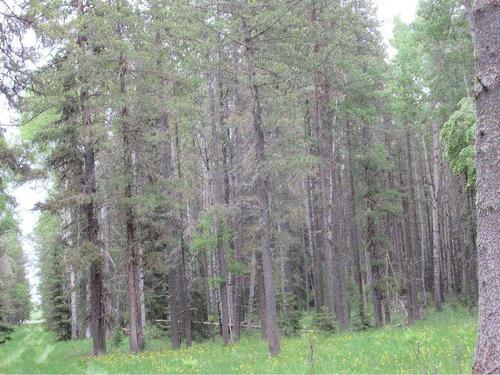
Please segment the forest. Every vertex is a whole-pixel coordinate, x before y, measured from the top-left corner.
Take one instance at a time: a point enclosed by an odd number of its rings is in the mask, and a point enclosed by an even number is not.
[[[210,342],[220,342],[219,353],[264,342],[271,362],[287,354],[292,340],[310,340],[296,355],[310,356],[311,370],[283,368],[277,372],[315,372],[313,356],[326,361],[330,353],[314,349],[339,337],[333,350],[342,351],[342,337],[362,337],[366,346],[393,329],[438,330],[442,338],[454,331],[448,318],[468,327],[470,366],[459,372],[492,373],[500,372],[500,155],[500,5],[498,0],[419,0],[416,17],[409,25],[396,16],[390,50],[383,41],[374,0],[0,0],[0,95],[19,118],[0,127],[0,353],[22,335],[49,335],[50,340],[85,345],[86,355],[111,360],[116,348],[125,345],[130,353],[151,352],[162,341],[173,357],[192,346],[195,351]],[[38,290],[31,290],[12,188],[34,180],[44,185],[49,194],[34,208],[39,216],[31,235],[36,254]],[[246,371],[223,366],[210,372],[273,372],[269,366]],[[143,370],[122,368],[121,372],[195,372],[172,368],[167,371],[147,367]],[[317,363],[318,372],[370,372],[370,368],[339,371]],[[419,372],[456,372],[456,368],[419,367]],[[41,312],[40,324],[26,324],[33,309]],[[413,337],[410,345],[420,353],[422,342]],[[14,141],[7,139],[9,126],[18,131]],[[381,372],[399,372],[395,364]],[[455,345],[455,358],[464,356]]]

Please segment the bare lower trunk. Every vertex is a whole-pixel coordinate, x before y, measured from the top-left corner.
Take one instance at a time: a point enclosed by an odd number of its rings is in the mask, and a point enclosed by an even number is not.
[[[98,222],[95,210],[96,177],[95,168],[95,153],[93,140],[86,140],[83,145],[84,163],[84,169],[83,188],[86,199],[83,209],[85,214],[86,222],[85,231],[86,237],[91,249],[90,278],[89,282],[90,294],[90,329],[93,342],[93,355],[100,355],[106,353],[106,318],[105,299],[102,260],[102,255],[99,247],[98,234]],[[81,83],[80,100],[82,116],[82,125],[85,130],[86,134],[92,135],[92,122],[90,104],[90,94],[88,84],[88,77],[82,73],[80,77]],[[84,54],[87,54],[86,36],[79,33],[77,43]],[[86,9],[83,1],[78,1],[76,5],[79,16],[85,15]]]
[[[143,253],[141,250],[139,253],[139,296],[140,308],[141,326],[143,331],[143,333],[146,325],[146,312],[145,301],[144,280],[143,257]]]
[[[413,152],[410,125],[407,124],[406,135],[406,161],[407,177],[405,185],[405,228],[406,262],[406,266],[408,285],[407,283],[409,300],[408,309],[408,320],[411,325],[419,316],[419,309],[417,289],[416,263],[415,258],[415,251],[417,247],[417,239],[414,202],[415,202],[413,168]]]
[[[250,25],[245,25],[245,38],[249,88],[251,92],[253,127],[255,143],[256,167],[256,186],[259,205],[262,264],[264,287],[265,291],[266,333],[270,355],[277,355],[280,351],[280,341],[277,322],[277,316],[271,252],[270,245],[270,210],[268,189],[265,168],[265,145],[264,132],[262,128],[262,117],[260,104],[259,89],[255,81],[254,51],[255,49],[254,43],[255,41],[251,34],[252,29]]]
[[[178,191],[175,195],[176,202],[182,202],[181,207],[174,211],[175,223],[174,221],[175,234],[178,240],[178,247],[176,251],[177,259],[176,258],[177,274],[177,294],[179,306],[180,318],[180,322],[186,345],[190,346],[192,341],[191,332],[191,318],[189,306],[189,295],[185,264],[185,244],[183,235],[185,228],[185,211],[186,203],[182,192]],[[180,185],[183,179],[181,164],[181,151],[178,124],[174,123],[174,140],[176,179],[176,183]]]
[[[247,330],[251,332],[252,326],[253,317],[254,301],[255,289],[256,285],[257,267],[257,261],[256,257],[255,250],[252,250],[251,265],[251,270],[249,286],[248,312],[247,315]]]
[[[76,281],[76,277],[73,265],[71,263],[69,272],[70,274],[70,288],[71,322],[71,339],[74,340],[78,338],[78,330],[77,307],[77,300]]]
[[[230,314],[228,292],[228,279],[225,250],[224,246],[222,221],[223,209],[225,206],[223,186],[224,182],[224,175],[221,162],[222,146],[221,135],[224,125],[224,105],[223,100],[222,77],[220,72],[213,78],[209,78],[208,83],[208,88],[210,104],[211,126],[211,154],[212,194],[212,204],[215,209],[214,216],[214,229],[216,237],[216,264],[219,281],[219,294],[221,331],[224,344],[228,344],[231,340],[230,325]]]
[[[235,143],[236,149],[234,161],[236,166],[234,174],[234,187],[236,199],[236,212],[233,223],[234,231],[234,246],[235,260],[238,264],[242,264],[243,260],[243,250],[244,230],[243,226],[244,214],[242,205],[241,190],[242,180],[241,176],[242,156],[243,154],[240,130],[236,127],[235,132]],[[234,291],[233,314],[233,336],[236,340],[240,337],[242,316],[243,316],[243,276],[237,273],[234,277]]]
[[[477,229],[479,302],[478,306],[479,316],[478,338],[473,373],[500,373],[500,229],[500,155],[499,151],[500,125],[500,6],[499,0],[476,0],[473,13],[476,29],[476,42],[475,49],[477,86],[476,105],[478,123],[476,133],[477,200],[477,213],[478,225]]]
[[[96,216],[94,203],[95,185],[95,169],[94,150],[92,144],[86,144],[84,152],[85,166],[85,194],[89,197],[90,201],[85,205],[84,209],[87,221],[86,232],[88,241],[92,247],[92,251],[94,252],[90,266],[90,319],[91,333],[93,341],[93,355],[100,355],[106,353],[106,331],[105,322],[106,316],[105,303],[104,282],[102,266],[102,258],[99,247],[98,238],[98,222]],[[85,127],[90,127],[90,113],[86,105],[83,105],[83,121]],[[85,88],[82,92],[82,104],[88,101],[88,92]]]
[[[131,203],[133,196],[134,168],[130,136],[130,126],[127,106],[123,106],[121,110],[122,133],[123,141],[124,175],[127,176],[124,192],[126,203],[125,212],[126,244],[125,255],[128,262],[128,275],[127,279],[128,283],[129,327],[129,342],[131,354],[144,350],[144,338],[140,314],[139,289],[139,254],[136,238],[136,230],[135,217]],[[127,61],[122,57],[120,57],[120,92],[124,97],[126,94],[126,89],[125,80],[127,72]]]
[[[338,175],[338,164],[334,161],[336,165],[330,172],[330,184],[331,188],[330,195],[330,199],[329,222],[331,223],[332,241],[332,245],[334,260],[334,282],[335,310],[337,321],[339,322],[340,330],[347,330],[349,326],[349,316],[347,296],[345,271],[346,267],[343,251],[343,246],[341,238],[341,214],[343,211],[341,201],[340,179]],[[335,212],[332,208],[335,207]]]
[[[171,344],[173,349],[179,349],[181,341],[180,316],[180,311],[178,303],[178,278],[176,260],[176,256],[171,251],[167,260],[169,270],[167,275],[168,281],[169,302],[170,312],[170,334]]]
[[[439,177],[439,126],[436,121],[433,123],[432,134],[433,145],[432,152],[432,183],[431,187],[432,207],[432,222],[433,266],[433,295],[434,305],[436,309],[441,310],[442,306],[442,288],[440,279],[441,275],[441,245],[439,229],[438,206],[440,180]]]
[[[321,269],[321,262],[319,250],[319,245],[318,241],[319,237],[319,231],[317,227],[318,222],[317,218],[315,200],[315,186],[316,176],[308,175],[305,179],[304,185],[306,206],[308,217],[308,243],[312,261],[313,286],[314,294],[314,301],[317,313],[321,312],[323,305],[324,298],[323,295],[323,281]],[[306,139],[313,143],[311,124],[311,120],[308,99],[305,103],[304,130]],[[308,151],[311,153],[317,153],[314,146],[311,144]]]
[[[379,234],[376,214],[377,206],[377,195],[378,191],[376,174],[374,170],[368,166],[364,167],[364,180],[366,187],[366,192],[364,196],[364,200],[366,205],[366,247],[369,258],[369,275],[371,275],[371,282],[372,300],[374,308],[375,323],[377,327],[382,327],[384,323],[382,302],[383,300],[383,263],[384,261],[381,250],[381,242],[378,238]],[[371,133],[369,128],[365,126],[363,129],[363,140],[367,148],[371,146]]]
[[[350,233],[350,243],[354,266],[354,278],[356,283],[358,295],[358,312],[360,321],[364,325],[366,320],[363,296],[363,286],[360,253],[358,233],[358,229],[356,219],[356,214],[355,193],[353,172],[352,151],[353,153],[351,140],[353,136],[353,130],[350,121],[348,124],[348,133],[346,134],[347,142],[347,163],[346,167],[348,175],[348,199],[349,201],[348,206],[347,223]]]
[[[167,280],[170,315],[170,336],[172,348],[177,350],[180,346],[180,312],[178,292],[179,288],[179,284],[178,265],[180,257],[178,253],[178,248],[171,239],[176,232],[175,213],[168,209],[164,212],[167,219],[165,222],[168,240],[171,240],[165,244],[166,250],[167,276]],[[165,184],[172,178],[173,170],[173,160],[171,132],[168,120],[167,114],[161,114],[159,121],[159,129],[162,137],[161,150],[161,163],[160,172]],[[165,199],[169,198],[174,194],[166,189],[164,190]]]

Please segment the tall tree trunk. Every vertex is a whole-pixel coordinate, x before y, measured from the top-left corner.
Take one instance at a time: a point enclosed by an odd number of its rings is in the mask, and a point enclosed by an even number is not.
[[[478,338],[473,373],[500,373],[500,367],[500,213],[500,156],[498,143],[500,138],[500,6],[499,0],[476,0],[473,14],[476,27],[476,42],[475,46],[476,74],[479,89],[476,98],[477,123],[476,140],[477,194],[477,208],[478,222],[477,233],[478,255],[479,317]]]
[[[85,229],[86,239],[91,247],[90,262],[90,279],[89,283],[90,293],[90,327],[93,344],[93,355],[100,355],[106,353],[106,318],[105,299],[103,275],[102,256],[99,246],[98,235],[98,222],[95,210],[95,194],[96,190],[95,159],[94,141],[91,139],[85,139],[83,147],[84,167],[83,189],[86,196],[86,202],[83,207],[86,219],[86,225]],[[81,89],[80,92],[80,101],[82,116],[82,125],[89,138],[91,137],[92,131],[92,121],[90,105],[90,94],[87,74],[80,70]],[[87,36],[79,33],[77,42],[84,56],[88,56],[87,49]],[[76,3],[78,15],[82,18],[86,11],[85,6],[83,1],[80,0]],[[82,65],[91,63],[88,61],[84,61]]]
[[[258,197],[260,214],[260,224],[262,264],[264,282],[266,306],[266,335],[270,354],[274,356],[280,352],[280,341],[277,322],[277,316],[275,296],[275,290],[273,282],[273,276],[272,261],[270,245],[270,210],[268,189],[265,168],[265,145],[264,132],[262,128],[262,116],[260,104],[259,88],[255,80],[255,68],[254,61],[255,45],[254,47],[255,40],[251,33],[252,28],[249,24],[245,24],[245,35],[246,53],[248,73],[248,82],[251,94],[253,125],[255,142],[256,170],[256,185]]]
[[[191,332],[191,319],[189,306],[188,283],[186,274],[185,259],[185,242],[183,233],[185,229],[185,213],[186,201],[181,191],[178,191],[175,197],[177,202],[182,202],[182,205],[175,214],[176,219],[175,224],[176,232],[176,236],[179,240],[178,248],[176,252],[178,257],[177,262],[178,291],[177,291],[183,335],[184,335],[186,345],[190,346],[192,341]],[[176,180],[177,185],[180,186],[183,180],[181,161],[181,149],[178,125],[176,121],[174,126],[175,148]],[[174,87],[174,95],[175,93],[175,85]]]
[[[211,120],[211,140],[212,148],[211,152],[212,166],[211,170],[212,174],[212,180],[214,216],[214,228],[216,236],[216,263],[219,280],[219,292],[221,331],[224,344],[229,344],[231,340],[230,323],[230,314],[228,294],[228,278],[223,236],[223,232],[222,217],[224,213],[225,201],[223,183],[224,185],[224,172],[222,167],[221,158],[222,150],[221,135],[224,125],[224,108],[222,86],[222,77],[220,72],[217,72],[215,79],[209,79],[209,88]],[[219,59],[221,54],[219,52]]]
[[[234,187],[237,207],[233,225],[235,233],[234,238],[235,261],[240,265],[243,261],[243,248],[244,232],[243,227],[244,213],[241,199],[242,191],[242,180],[241,176],[242,160],[243,153],[241,136],[239,128],[236,128],[234,132],[236,149],[235,158]],[[236,339],[240,337],[241,325],[243,310],[243,276],[237,273],[235,276],[233,312],[234,319],[233,328],[233,332]]]
[[[77,299],[76,280],[76,276],[73,264],[70,264],[69,268],[70,278],[70,295],[71,317],[71,339],[74,340],[78,338],[78,328],[77,305]]]
[[[75,269],[73,261],[71,260],[68,268],[69,278],[70,307],[71,336],[71,340],[74,340],[78,338],[78,325],[77,302],[76,275]],[[77,219],[77,213],[73,219],[72,210],[65,207],[62,211],[62,218],[65,229],[63,231],[63,238],[68,249],[74,250],[75,247],[73,242],[72,231],[73,226]],[[77,244],[76,248],[78,248]]]
[[[415,203],[413,166],[413,151],[410,126],[411,125],[407,124],[406,135],[406,164],[407,176],[405,186],[405,227],[406,237],[405,241],[406,249],[406,268],[408,280],[408,293],[409,299],[408,312],[409,323],[412,324],[419,315],[419,309],[417,289],[415,251],[417,247],[417,238],[414,201]]]
[[[437,310],[441,310],[442,306],[442,288],[440,279],[441,277],[441,245],[439,229],[438,204],[439,198],[439,188],[440,184],[439,173],[439,126],[436,120],[434,121],[432,127],[432,140],[433,144],[432,151],[432,182],[431,186],[432,208],[432,227],[433,261],[433,297],[434,305]]]
[[[128,300],[129,310],[129,338],[130,352],[135,353],[144,350],[144,338],[140,314],[139,289],[139,260],[138,247],[136,237],[136,231],[135,217],[131,201],[133,197],[134,169],[132,151],[130,141],[130,128],[128,110],[127,106],[123,106],[121,110],[121,119],[123,142],[124,174],[126,178],[124,193],[125,197],[126,250],[125,253],[127,261]],[[126,100],[126,85],[125,81],[127,72],[127,60],[121,56],[120,59],[120,92],[123,97],[122,100]]]
[[[144,256],[143,251],[140,247],[139,250],[139,295],[140,311],[141,325],[143,333],[146,326],[146,308],[145,301],[144,278],[144,260],[143,262]]]
[[[319,253],[318,232],[315,208],[316,206],[314,203],[315,199],[314,195],[315,187],[315,179],[312,175],[307,175],[304,184],[306,202],[306,206],[308,217],[308,243],[312,261],[313,286],[315,307],[317,312],[321,312],[323,305],[324,298],[323,293],[323,279],[321,269],[321,258]],[[311,143],[308,148],[308,152],[315,155],[317,154],[316,147],[312,145],[313,142],[311,124],[311,120],[308,100],[305,100],[305,106],[304,129],[306,139]]]
[[[364,168],[364,179],[366,191],[364,198],[366,206],[366,212],[364,216],[366,217],[366,247],[369,258],[369,273],[371,276],[371,284],[372,298],[374,310],[375,321],[376,327],[382,327],[384,323],[383,308],[382,304],[383,298],[383,292],[382,283],[384,259],[381,250],[381,244],[379,239],[378,226],[376,215],[378,187],[377,186],[377,178],[376,173],[373,168],[366,164]],[[363,141],[365,145],[367,154],[372,144],[372,138],[370,130],[367,126],[363,126]]]
[[[349,198],[348,207],[347,222],[350,232],[350,243],[354,266],[354,276],[358,292],[358,312],[360,321],[363,326],[366,322],[365,309],[363,295],[363,284],[361,264],[356,211],[355,194],[352,157],[353,149],[353,145],[351,140],[354,134],[351,122],[349,120],[348,125],[348,131],[346,135],[347,143],[347,163],[346,168],[348,175],[348,194]]]
[[[347,330],[349,326],[349,316],[346,285],[345,274],[346,267],[343,253],[341,249],[341,215],[343,211],[341,202],[340,173],[338,164],[334,158],[332,163],[335,164],[330,172],[330,204],[328,221],[331,227],[331,244],[334,260],[334,294],[335,314],[341,330]],[[335,213],[332,211],[335,206]]]
[[[172,243],[166,243],[167,277],[169,299],[170,317],[170,336],[172,348],[177,350],[180,346],[180,311],[178,301],[178,257],[176,245]],[[163,112],[159,119],[159,129],[162,137],[161,148],[161,159],[160,174],[163,180],[163,184],[167,185],[171,179],[173,174],[172,138],[169,124],[167,114]],[[167,208],[165,214],[166,218],[166,230],[168,233],[167,238],[172,238],[176,230],[175,215],[172,210]],[[165,199],[168,199],[172,193],[167,189],[164,189]]]
[[[257,280],[256,281],[257,275],[257,260],[256,256],[255,249],[253,249],[251,259],[251,271],[249,285],[248,311],[247,316],[247,330],[250,331],[252,330],[253,319],[254,299],[255,291]]]
[[[260,252],[256,255],[257,275],[256,273],[257,280],[257,284],[259,296],[259,315],[261,323],[261,336],[263,340],[267,340],[267,330],[266,307],[266,299],[265,286],[262,265],[262,256]]]

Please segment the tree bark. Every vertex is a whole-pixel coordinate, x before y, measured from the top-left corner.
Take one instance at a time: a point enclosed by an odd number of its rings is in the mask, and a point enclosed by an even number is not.
[[[126,177],[124,193],[125,199],[125,216],[126,238],[126,246],[125,253],[127,261],[127,293],[129,308],[129,337],[130,353],[136,353],[144,350],[144,337],[142,329],[140,306],[139,297],[139,260],[138,247],[136,237],[136,228],[135,217],[131,203],[133,195],[134,169],[132,151],[130,141],[130,129],[128,109],[125,104],[121,109],[121,119],[123,143],[124,173]],[[127,60],[122,56],[120,56],[120,73],[119,77],[120,87],[120,92],[124,101],[126,94],[126,85],[125,81],[127,72]]]
[[[251,33],[252,27],[245,21],[245,35],[246,53],[248,73],[248,82],[251,94],[251,103],[255,144],[256,170],[256,185],[259,204],[262,263],[266,305],[265,309],[266,313],[266,335],[268,343],[269,352],[272,356],[277,355],[280,351],[280,340],[278,331],[275,295],[275,290],[273,282],[273,276],[272,261],[270,245],[270,210],[266,171],[264,130],[262,128],[262,116],[260,103],[259,88],[255,80],[256,75],[254,61],[255,45],[255,40]]]
[[[210,102],[211,124],[211,154],[212,166],[211,170],[212,174],[212,197],[214,212],[214,228],[216,236],[216,262],[218,278],[219,293],[221,330],[224,344],[228,345],[231,341],[230,322],[230,314],[228,294],[228,278],[225,251],[224,247],[222,217],[225,204],[224,187],[224,172],[222,167],[221,158],[222,150],[221,135],[224,125],[224,108],[222,86],[222,77],[220,72],[217,72],[216,76],[208,81],[209,88],[208,89]],[[221,54],[219,51],[219,60]]]
[[[442,306],[442,288],[440,279],[441,277],[441,243],[439,229],[438,206],[440,181],[439,176],[439,124],[434,120],[432,127],[432,140],[433,144],[432,151],[432,182],[431,187],[432,209],[432,229],[433,261],[433,297],[434,305],[437,310],[441,310]]]
[[[407,173],[405,187],[405,225],[406,265],[406,270],[408,279],[408,295],[409,299],[408,312],[409,323],[412,324],[419,315],[419,309],[417,289],[415,253],[417,246],[417,238],[414,201],[415,203],[413,166],[413,150],[411,136],[410,125],[407,123],[406,136],[406,165]]]
[[[321,269],[321,258],[319,253],[318,232],[315,209],[316,205],[314,203],[315,179],[312,175],[307,175],[304,181],[306,197],[306,206],[308,217],[308,243],[312,261],[313,286],[315,307],[317,312],[320,313],[324,302],[323,289],[323,279]],[[310,142],[313,142],[312,135],[310,112],[308,99],[305,102],[305,107],[304,130],[306,139]],[[312,154],[317,154],[314,146],[309,145],[308,152]]]
[[[255,250],[252,250],[251,263],[251,271],[249,285],[248,311],[247,316],[247,330],[251,332],[253,317],[254,301],[257,273],[257,266],[258,268]]]
[[[241,200],[242,188],[242,180],[240,171],[242,167],[242,157],[243,153],[241,136],[239,128],[236,128],[234,133],[235,137],[235,144],[236,148],[235,159],[234,187],[237,205],[233,224],[235,233],[234,238],[235,261],[240,265],[243,261],[243,249],[244,233],[243,226],[244,214]],[[241,326],[243,311],[243,278],[240,274],[235,275],[233,313],[234,319],[233,330],[234,336],[237,340],[240,336]]]
[[[97,356],[106,353],[106,328],[105,324],[106,318],[105,300],[103,276],[102,261],[102,255],[99,248],[98,233],[98,222],[95,210],[95,194],[96,190],[95,159],[94,141],[93,139],[85,139],[83,146],[84,167],[83,186],[84,193],[86,197],[86,202],[83,206],[86,220],[86,225],[84,229],[86,237],[91,249],[90,260],[90,276],[89,283],[90,295],[89,299],[90,305],[90,329],[93,342],[93,355]],[[82,117],[82,125],[89,137],[91,137],[93,127],[90,106],[89,78],[83,67],[88,61],[81,61],[80,71],[79,72],[81,84],[80,93],[80,102]],[[77,43],[83,55],[87,57],[87,36],[80,31],[77,38]],[[83,17],[86,11],[84,2],[80,0],[75,3],[79,17]]]
[[[185,227],[185,212],[186,202],[182,192],[179,190],[175,196],[176,201],[184,203],[175,213],[175,224],[176,236],[179,240],[178,246],[176,250],[177,258],[178,298],[182,328],[186,346],[191,346],[192,339],[191,334],[191,318],[189,306],[189,298],[188,283],[186,274],[185,247],[184,233]],[[178,125],[176,122],[174,126],[175,147],[176,183],[180,186],[183,179],[181,160],[181,149]],[[174,95],[175,93],[175,85],[174,87]]]
[[[178,258],[179,258],[175,244],[167,243],[166,248],[167,265],[168,269],[167,274],[168,291],[169,295],[170,321],[170,336],[172,348],[177,350],[180,346],[180,311],[178,301]],[[162,137],[161,148],[161,161],[160,174],[165,185],[169,182],[173,175],[172,139],[167,114],[163,113],[160,117],[159,122],[159,129]],[[169,232],[167,238],[172,238],[173,233],[175,233],[175,214],[172,210],[166,209],[166,231]],[[171,193],[166,188],[164,192],[166,200]]]
[[[90,268],[90,327],[93,344],[93,355],[97,356],[106,353],[106,328],[105,324],[106,318],[105,300],[103,276],[102,261],[102,256],[99,248],[98,233],[98,221],[96,216],[95,207],[96,178],[95,175],[95,157],[94,144],[92,140],[87,140],[84,144],[84,193],[87,198],[87,203],[84,204],[84,209],[86,220],[86,226],[85,228],[86,238],[92,249]],[[80,95],[82,114],[82,123],[87,132],[91,134],[92,122],[89,100],[90,96],[87,77],[83,75],[81,76],[82,84]],[[85,49],[85,38],[80,35],[78,43],[81,49]],[[83,15],[84,11],[83,3],[79,2],[79,14]]]
[[[498,144],[500,136],[500,2],[496,0],[476,0],[473,13],[476,29],[475,59],[476,65],[476,78],[478,82],[476,95],[477,127],[476,133],[477,205],[478,225],[477,229],[479,302],[478,306],[479,316],[478,338],[473,373],[500,373],[500,221],[500,157]]]
[[[76,276],[73,264],[70,264],[69,268],[70,278],[70,293],[71,315],[71,339],[74,340],[78,338],[78,328],[77,305],[77,301],[76,280]]]
[[[364,325],[366,322],[365,309],[363,295],[363,284],[360,254],[356,211],[355,194],[352,157],[353,149],[353,145],[351,140],[353,136],[353,129],[350,120],[348,123],[348,131],[346,135],[347,143],[347,163],[346,168],[348,175],[348,205],[347,224],[349,229],[351,250],[353,256],[354,270],[354,276],[358,292],[358,311],[360,322]]]

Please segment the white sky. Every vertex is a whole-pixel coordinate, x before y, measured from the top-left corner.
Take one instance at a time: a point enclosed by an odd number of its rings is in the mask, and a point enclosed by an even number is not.
[[[393,21],[395,17],[399,15],[403,21],[403,22],[408,23],[412,22],[415,18],[417,6],[419,0],[375,0],[379,20],[381,21],[381,25],[380,29],[383,37],[390,57],[394,56],[395,50],[390,45],[390,39],[392,38],[393,26]]]
[[[16,199],[18,203],[17,210],[17,215],[20,222],[20,226],[22,233],[22,243],[24,252],[28,260],[28,279],[30,280],[32,297],[37,303],[39,300],[37,289],[39,278],[37,274],[36,259],[32,242],[30,240],[30,236],[39,217],[39,213],[32,210],[36,203],[44,200],[47,195],[47,188],[40,183],[32,182],[18,187],[13,188],[9,191]],[[390,58],[396,53],[390,45],[390,40],[392,37],[393,21],[395,17],[399,15],[405,23],[412,22],[415,17],[417,5],[419,0],[375,0],[378,16],[381,22],[381,31]],[[1,125],[10,124],[16,119],[16,114],[8,109],[4,99],[0,97],[0,125],[6,131],[7,137],[11,142],[15,141],[18,134],[17,129],[12,127],[5,128]]]

